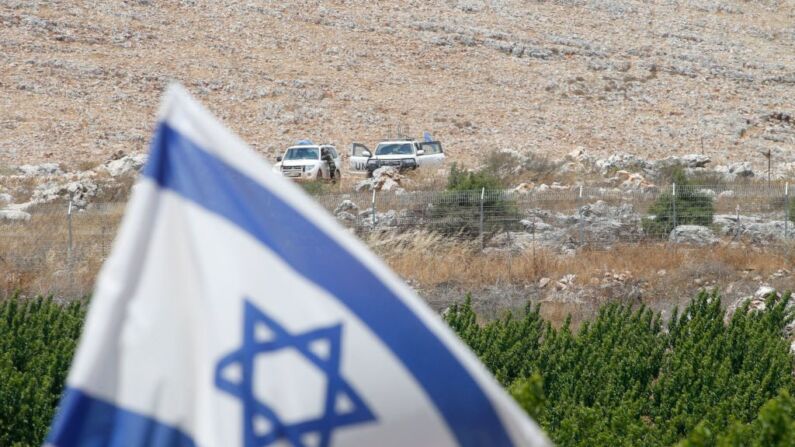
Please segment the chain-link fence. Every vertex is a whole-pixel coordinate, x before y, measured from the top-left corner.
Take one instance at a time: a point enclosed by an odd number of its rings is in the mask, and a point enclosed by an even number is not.
[[[778,244],[789,248],[795,237],[795,202],[787,185],[724,184],[713,186],[671,186],[644,191],[620,191],[615,189],[591,187],[553,187],[528,191],[439,191],[363,192],[316,195],[315,199],[344,225],[363,236],[377,237],[380,231],[428,231],[478,244],[485,250],[542,248],[563,253],[584,249],[607,249],[618,244],[661,243],[705,245],[724,243],[743,243],[758,246]],[[34,293],[85,294],[90,292],[96,272],[109,251],[124,209],[123,203],[93,204],[86,210],[70,210],[68,204],[51,204],[30,210],[31,220],[18,222],[0,221],[0,297],[19,289]]]
[[[318,196],[317,200],[341,222],[359,233],[387,229],[403,230],[418,229],[443,233],[452,237],[480,239],[485,247],[504,245],[505,237],[548,244],[560,244],[573,247],[608,248],[611,244],[667,241],[706,244],[725,238],[763,244],[791,239],[795,233],[792,223],[795,205],[791,199],[788,185],[725,184],[713,186],[674,185],[643,191],[622,191],[609,188],[587,187],[562,187],[524,192],[515,190],[499,191],[367,192]]]

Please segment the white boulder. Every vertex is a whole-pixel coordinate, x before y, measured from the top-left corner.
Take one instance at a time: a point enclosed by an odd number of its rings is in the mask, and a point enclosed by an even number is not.
[[[0,221],[15,222],[28,222],[31,218],[31,214],[27,212],[19,210],[11,209],[2,209],[0,212]]]
[[[57,163],[46,163],[38,165],[24,165],[17,167],[17,172],[21,175],[26,177],[30,177],[52,175],[58,175],[62,174],[60,167]]]
[[[106,162],[100,167],[112,177],[124,176],[131,174],[136,175],[147,161],[147,154],[134,154],[132,155],[125,155],[120,158]]]
[[[681,225],[674,228],[670,234],[669,239],[670,242],[696,245],[713,245],[718,243],[719,241],[710,228],[704,226],[694,225]]]

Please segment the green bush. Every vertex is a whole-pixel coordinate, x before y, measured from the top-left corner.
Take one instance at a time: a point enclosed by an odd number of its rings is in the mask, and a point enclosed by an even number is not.
[[[521,405],[559,446],[717,446],[793,446],[795,432],[795,383],[789,343],[782,335],[783,328],[794,319],[787,307],[788,297],[769,297],[764,310],[749,312],[747,306],[737,311],[727,324],[717,294],[700,293],[681,313],[675,311],[666,325],[660,316],[645,308],[635,309],[613,304],[602,306],[596,318],[573,331],[568,322],[558,329],[542,319],[538,307],[528,307],[518,316],[511,315],[481,326],[469,302],[453,306],[445,316],[446,321],[475,352]],[[79,302],[65,305],[43,298],[31,300],[15,297],[0,303],[0,446],[41,445],[60,397],[85,315],[85,306]]]
[[[502,185],[500,179],[492,174],[487,170],[472,172],[465,169],[460,169],[456,162],[452,163],[448,177],[447,191],[470,191],[475,190],[480,191],[485,188],[487,190],[502,190]]]
[[[520,318],[509,315],[500,320],[480,326],[469,303],[452,307],[445,317],[448,323],[477,354],[502,384],[508,387],[522,407],[532,414],[556,444],[562,446],[671,446],[709,428],[711,436],[731,436],[732,431],[742,431],[744,439],[782,439],[763,434],[769,424],[754,420],[774,418],[781,427],[792,421],[784,416],[767,416],[763,408],[780,393],[793,393],[795,386],[792,375],[793,361],[788,342],[782,335],[783,327],[794,318],[785,308],[788,298],[770,297],[765,310],[757,312],[738,311],[728,324],[724,324],[725,313],[717,295],[702,293],[681,313],[675,312],[666,326],[659,315],[643,308],[636,310],[613,304],[602,307],[594,321],[585,324],[575,333],[568,324],[557,330],[541,319],[538,308],[527,308]]]
[[[693,225],[708,226],[713,223],[714,213],[714,206],[712,197],[707,193],[700,190],[685,177],[681,170],[673,176],[677,187],[675,196],[672,192],[666,192],[660,195],[653,205],[649,208],[648,213],[655,217],[642,219],[642,227],[645,234],[654,238],[667,238],[673,229],[679,225]]]
[[[457,164],[453,163],[450,169],[446,191],[436,196],[433,201],[430,216],[432,220],[431,228],[435,231],[450,235],[462,235],[468,237],[477,237],[480,233],[481,195],[483,195],[483,225],[485,234],[492,234],[498,231],[518,228],[521,215],[514,200],[508,197],[502,190],[500,180],[486,171],[471,172],[458,168]]]
[[[0,303],[0,446],[24,445],[37,446],[42,444],[64,387],[66,377],[82,327],[86,307],[78,302],[66,305],[57,304],[50,299],[39,298],[29,300],[13,297]]]
[[[710,428],[708,423],[700,423],[686,440],[680,443],[678,447],[733,447],[737,446],[750,447],[757,447],[780,446],[795,447],[795,400],[786,390],[782,390],[778,396],[765,403],[760,410],[758,416],[752,423],[744,424],[735,420],[725,433],[717,434]]]

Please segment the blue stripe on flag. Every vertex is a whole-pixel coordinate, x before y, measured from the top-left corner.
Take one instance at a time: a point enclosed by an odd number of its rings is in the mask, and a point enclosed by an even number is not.
[[[59,406],[58,414],[53,422],[46,444],[61,447],[77,446],[89,447],[195,447],[194,441],[180,430],[146,416],[120,408],[106,401],[95,398],[74,388],[69,388],[65,392]]]
[[[421,385],[447,423],[461,446],[487,445],[498,446],[512,444],[491,402],[463,365],[413,312],[357,258],[293,208],[260,184],[206,151],[164,123],[160,123],[152,144],[149,161],[143,172],[163,188],[170,189],[210,211],[224,217],[271,249],[296,271],[338,299],[363,321],[403,363]]]

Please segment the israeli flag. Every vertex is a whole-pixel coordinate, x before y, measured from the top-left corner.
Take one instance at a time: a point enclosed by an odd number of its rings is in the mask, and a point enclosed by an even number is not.
[[[424,141],[427,142],[433,142],[433,139],[431,135],[428,131],[425,131],[423,135]]]
[[[448,328],[397,276],[295,185],[271,172],[271,167],[176,85],[166,94],[148,162],[132,196],[113,251],[100,274],[79,348],[47,444],[57,446],[449,446],[547,445],[546,438]]]

